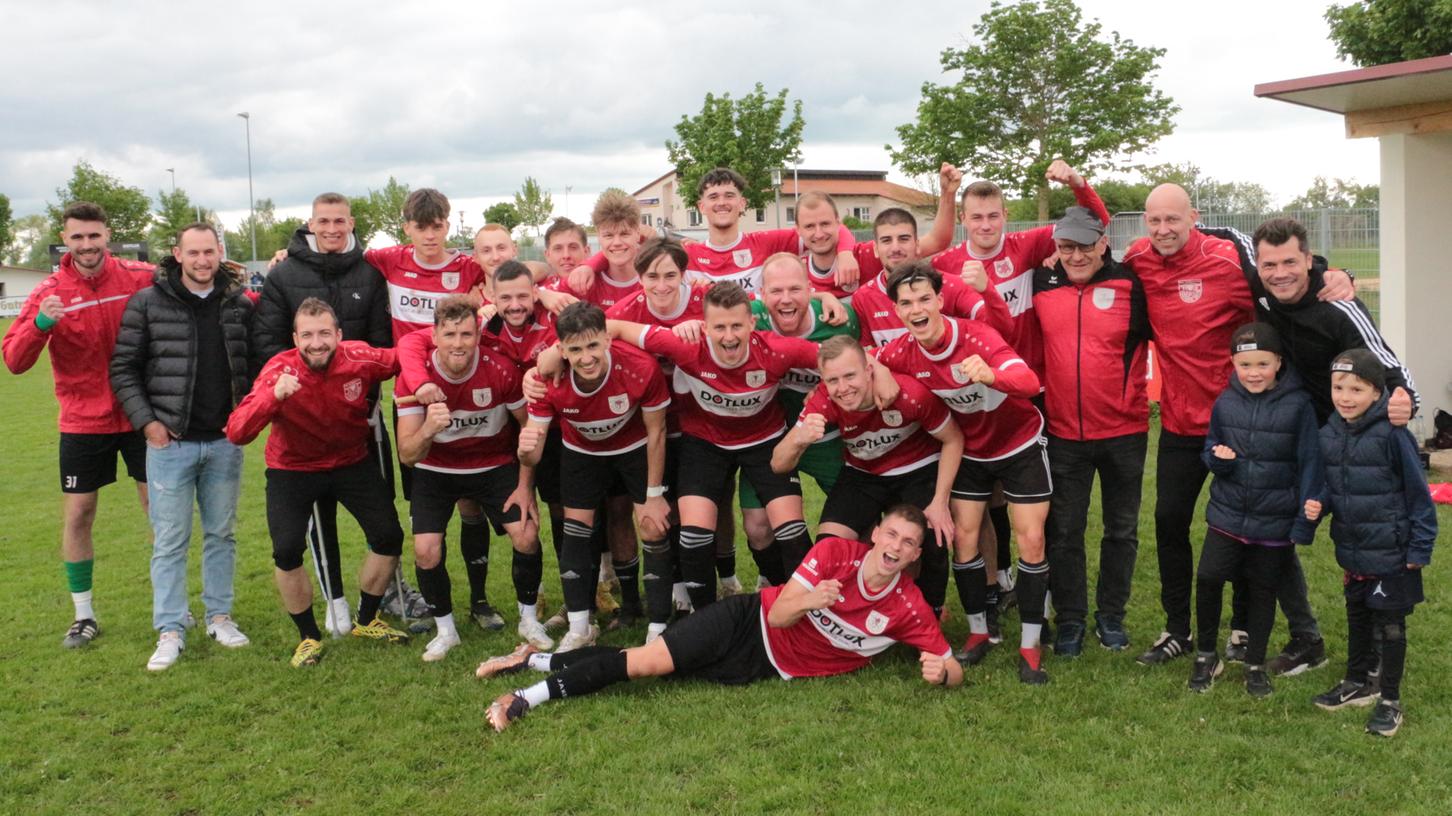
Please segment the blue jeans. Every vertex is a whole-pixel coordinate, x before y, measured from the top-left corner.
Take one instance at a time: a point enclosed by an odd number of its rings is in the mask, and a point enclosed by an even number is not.
[[[147,446],[149,512],[154,538],[150,572],[153,586],[153,625],[159,632],[182,631],[187,607],[187,558],[191,535],[193,501],[199,508],[204,537],[202,555],[203,600],[207,620],[216,615],[232,612],[236,545],[234,532],[244,451],[223,438],[212,441],[172,441],[162,450]]]

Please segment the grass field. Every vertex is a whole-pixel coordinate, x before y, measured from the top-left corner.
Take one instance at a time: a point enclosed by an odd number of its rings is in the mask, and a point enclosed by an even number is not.
[[[1439,813],[1452,810],[1452,617],[1442,589],[1447,553],[1438,554],[1428,574],[1429,600],[1410,620],[1410,656],[1404,692],[1408,723],[1390,742],[1364,735],[1365,709],[1327,715],[1308,701],[1338,679],[1346,649],[1338,572],[1325,534],[1303,557],[1332,658],[1330,667],[1277,682],[1274,696],[1258,702],[1245,695],[1235,666],[1208,696],[1187,692],[1188,661],[1150,671],[1132,658],[1161,629],[1150,501],[1146,502],[1130,624],[1135,649],[1117,655],[1092,647],[1077,661],[1048,660],[1052,684],[1029,689],[1018,684],[1012,647],[997,651],[956,691],[922,685],[912,655],[892,653],[857,676],[726,689],[692,682],[647,682],[537,711],[501,736],[488,729],[481,712],[510,683],[474,680],[476,661],[514,646],[513,635],[464,630],[465,643],[440,664],[421,663],[422,641],[403,647],[331,641],[326,659],[313,670],[291,670],[286,662],[297,636],[276,600],[265,522],[260,442],[249,449],[238,529],[237,618],[253,645],[233,652],[194,632],[178,666],[158,675],[143,670],[151,649],[148,529],[127,483],[104,489],[97,524],[96,604],[105,634],[86,651],[65,651],[58,645],[72,612],[60,565],[55,410],[47,364],[21,377],[0,376],[0,444],[8,477],[0,482],[0,566],[6,602],[0,617],[0,813],[220,814],[309,812],[358,814],[691,813]],[[353,599],[362,536],[345,520],[345,576]],[[491,573],[491,596],[502,607],[512,595],[507,566]],[[198,558],[192,558],[193,610],[200,616]],[[640,630],[607,635],[606,643],[634,644]],[[955,645],[967,632],[961,614],[948,627]],[[545,570],[551,598],[560,598],[551,558]],[[507,545],[495,541],[496,564],[507,564]],[[1285,641],[1282,621],[1271,646]],[[743,579],[754,580],[743,554]]]

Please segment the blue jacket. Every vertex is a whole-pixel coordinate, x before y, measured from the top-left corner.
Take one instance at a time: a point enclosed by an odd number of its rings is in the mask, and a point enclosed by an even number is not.
[[[1334,413],[1319,433],[1327,481],[1322,513],[1332,515],[1331,532],[1339,565],[1357,575],[1380,576],[1401,572],[1407,564],[1428,564],[1437,533],[1437,516],[1417,454],[1415,441],[1407,429],[1394,427],[1388,422],[1386,392],[1364,415],[1351,423]]]
[[[1202,459],[1214,475],[1206,515],[1208,525],[1233,535],[1260,541],[1289,541],[1308,545],[1314,537],[1315,525],[1304,517],[1304,502],[1319,495],[1322,467],[1314,405],[1294,369],[1285,364],[1273,389],[1257,394],[1249,393],[1234,375],[1213,406]],[[1224,445],[1235,451],[1236,459],[1221,459],[1212,454],[1215,445]]]

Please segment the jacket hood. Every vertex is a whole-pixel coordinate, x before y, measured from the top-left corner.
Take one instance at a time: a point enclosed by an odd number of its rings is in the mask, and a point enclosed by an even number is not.
[[[1361,417],[1349,422],[1334,410],[1328,420],[1328,424],[1333,425],[1339,430],[1348,434],[1359,434],[1371,425],[1388,418],[1388,409],[1389,391],[1384,390],[1380,396]]]
[[[172,255],[164,255],[157,265],[154,274],[154,280],[156,287],[174,297],[180,297],[185,288],[181,282],[181,268],[179,263]],[[228,260],[222,260],[216,278],[216,284],[220,289],[220,296],[228,296],[242,287],[245,276],[245,269],[241,264]]]
[[[1230,387],[1242,396],[1252,399],[1263,399],[1270,403],[1283,399],[1288,395],[1304,390],[1304,381],[1291,363],[1289,357],[1282,355],[1282,368],[1278,374],[1275,388],[1259,394],[1251,394],[1243,385],[1233,371],[1230,377]]]
[[[327,275],[341,274],[350,270],[362,260],[363,248],[355,234],[350,234],[348,245],[341,253],[325,253],[318,250],[315,235],[305,226],[296,229],[290,240],[287,250],[289,259],[294,259],[316,269],[320,274]]]

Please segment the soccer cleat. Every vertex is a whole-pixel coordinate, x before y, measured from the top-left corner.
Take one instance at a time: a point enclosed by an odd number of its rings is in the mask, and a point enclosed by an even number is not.
[[[402,579],[389,582],[384,592],[381,604],[383,611],[396,618],[425,619],[430,617],[430,611],[427,603],[419,592]]]
[[[518,645],[510,655],[492,656],[480,663],[476,671],[476,678],[486,679],[520,672],[527,668],[529,656],[541,651],[529,642]]]
[[[297,645],[289,662],[293,668],[316,665],[322,659],[324,646],[321,641],[311,638],[305,638]]]
[[[184,642],[181,632],[169,631],[160,634],[155,650],[149,659],[146,668],[150,671],[162,671],[171,667],[178,659],[181,652],[184,648]]]
[[[1247,666],[1245,673],[1246,692],[1255,698],[1264,698],[1270,696],[1274,690],[1264,666]]]
[[[1043,685],[1049,683],[1049,676],[1043,669],[1041,665],[1042,654],[1039,649],[1021,649],[1019,651],[1019,663],[1018,667],[1020,682],[1029,685]]]
[[[482,629],[486,631],[501,631],[504,627],[504,620],[486,600],[472,605],[469,614],[471,619]]]
[[[460,645],[461,641],[457,633],[448,633],[440,632],[427,645],[422,655],[422,659],[426,662],[437,662],[442,660],[452,648]]]
[[[555,613],[545,620],[544,625],[547,629],[556,629],[564,627],[568,625],[567,608],[562,605]],[[538,605],[542,607],[543,603]]]
[[[411,636],[407,633],[394,628],[379,617],[375,617],[373,621],[365,625],[355,622],[351,632],[352,637],[384,641],[397,644],[404,644],[409,642]]]
[[[607,632],[635,626],[643,616],[643,612],[638,604],[621,603],[620,607],[607,626]]]
[[[346,598],[334,598],[326,604],[324,630],[334,638],[342,638],[348,635],[353,625],[352,615]]]
[[[1335,687],[1313,698],[1314,705],[1324,710],[1333,711],[1348,707],[1362,707],[1374,704],[1379,696],[1369,683],[1359,683],[1344,678]]]
[[[1057,635],[1053,647],[1054,654],[1063,657],[1072,658],[1080,656],[1082,653],[1085,630],[1084,624],[1076,622],[1065,622],[1058,627]]]
[[[1137,662],[1144,665],[1161,665],[1190,652],[1191,644],[1188,638],[1182,638],[1163,631],[1159,638],[1150,649],[1136,658]]]
[[[496,699],[486,710],[486,719],[497,732],[501,732],[529,711],[530,706],[523,696],[516,692],[509,692]]]
[[[1201,693],[1208,692],[1212,687],[1215,679],[1222,674],[1224,666],[1217,655],[1212,654],[1196,655],[1192,667],[1192,671],[1188,684],[1189,690]]]
[[[99,626],[96,620],[88,618],[74,621],[68,629],[63,641],[63,647],[72,649],[86,646],[100,634]]]
[[[1112,651],[1121,651],[1127,648],[1130,642],[1129,636],[1123,624],[1122,620],[1096,614],[1096,632],[1101,646]]]
[[[1366,728],[1367,733],[1388,738],[1394,736],[1398,731],[1403,720],[1403,714],[1399,701],[1393,700],[1381,700],[1376,705],[1367,723]]]
[[[743,594],[745,590],[739,579],[733,575],[720,580],[718,588],[718,598],[722,599],[736,595]]]
[[[561,639],[555,653],[568,652],[582,647],[594,645],[599,634],[599,627],[592,623],[585,634],[580,634],[572,631],[565,634]]]
[[[992,648],[994,644],[988,635],[983,633],[971,633],[965,643],[963,649],[954,655],[959,662],[968,666],[976,665],[982,662]]]
[[[1293,676],[1323,666],[1328,662],[1325,652],[1324,640],[1320,638],[1311,639],[1294,634],[1282,652],[1269,662],[1268,669],[1272,674],[1282,676]]]
[[[595,598],[595,602],[596,612],[602,619],[615,611],[619,608],[619,604],[611,593],[608,585],[604,583],[600,583],[597,587]]]
[[[221,645],[230,648],[239,648],[249,645],[250,641],[246,634],[242,633],[230,616],[225,614],[221,614],[211,617],[206,627],[206,633]]]
[[[517,634],[527,642],[531,647],[541,651],[548,651],[554,648],[554,641],[547,633],[544,626],[536,620],[521,620],[517,627]]]
[[[1018,602],[1017,594],[1015,589],[1011,587],[1006,589],[1000,587],[997,602],[995,606],[1000,616],[1005,614],[1017,606]]]
[[[1002,634],[998,606],[993,603],[989,603],[986,607],[985,612],[987,624],[988,637],[991,643],[996,645],[1002,642]]]
[[[1225,648],[1225,659],[1227,663],[1244,663],[1248,650],[1249,640],[1248,633],[1242,630],[1232,630],[1227,640]]]

